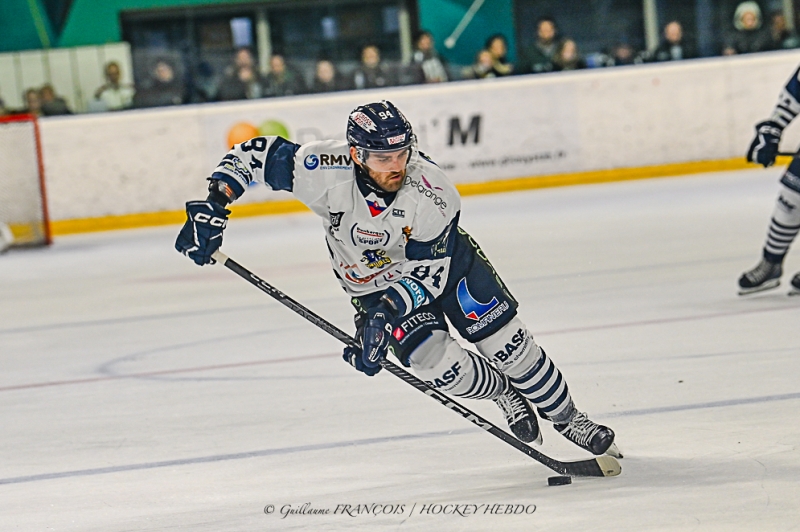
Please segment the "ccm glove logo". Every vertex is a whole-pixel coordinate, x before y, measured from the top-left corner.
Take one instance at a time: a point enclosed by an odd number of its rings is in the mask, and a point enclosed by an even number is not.
[[[199,212],[194,214],[193,221],[200,223],[206,224],[210,225],[214,227],[225,228],[227,224],[227,219],[212,216],[206,213]]]

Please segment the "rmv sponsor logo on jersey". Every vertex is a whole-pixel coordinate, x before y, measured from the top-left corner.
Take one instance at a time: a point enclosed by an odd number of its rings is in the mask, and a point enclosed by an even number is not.
[[[310,154],[304,158],[304,165],[306,169],[311,170],[317,169],[324,170],[352,169],[352,158],[347,155],[323,154],[316,155],[314,154]]]
[[[449,384],[453,383],[460,374],[461,367],[459,362],[455,362],[450,368],[443,373],[440,377],[436,378],[432,381],[426,381],[426,383],[433,388],[437,389]]]

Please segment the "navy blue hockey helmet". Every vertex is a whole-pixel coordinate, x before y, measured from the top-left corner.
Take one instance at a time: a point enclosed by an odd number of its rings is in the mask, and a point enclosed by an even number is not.
[[[359,106],[350,113],[347,126],[347,138],[350,145],[357,148],[359,157],[363,162],[366,158],[366,152],[376,151],[391,152],[414,146],[416,139],[411,125],[405,117],[391,102],[385,100],[380,102]]]

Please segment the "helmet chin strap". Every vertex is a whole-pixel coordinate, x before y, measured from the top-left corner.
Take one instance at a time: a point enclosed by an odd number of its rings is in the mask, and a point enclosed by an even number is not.
[[[363,162],[360,164],[356,164],[355,167],[356,178],[361,181],[364,186],[380,197],[391,193],[382,189],[369,174],[369,171],[365,167]]]

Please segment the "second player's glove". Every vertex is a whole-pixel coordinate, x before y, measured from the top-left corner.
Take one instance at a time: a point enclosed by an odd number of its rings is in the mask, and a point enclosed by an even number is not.
[[[222,237],[230,211],[215,202],[208,201],[194,201],[186,203],[187,219],[176,240],[175,246],[176,250],[186,255],[199,265],[203,265],[216,262],[210,256],[219,249],[222,243]]]
[[[780,125],[771,120],[767,120],[756,125],[756,134],[747,152],[747,161],[751,162],[755,162],[764,166],[768,167],[774,164],[778,152],[778,148],[783,129]]]

